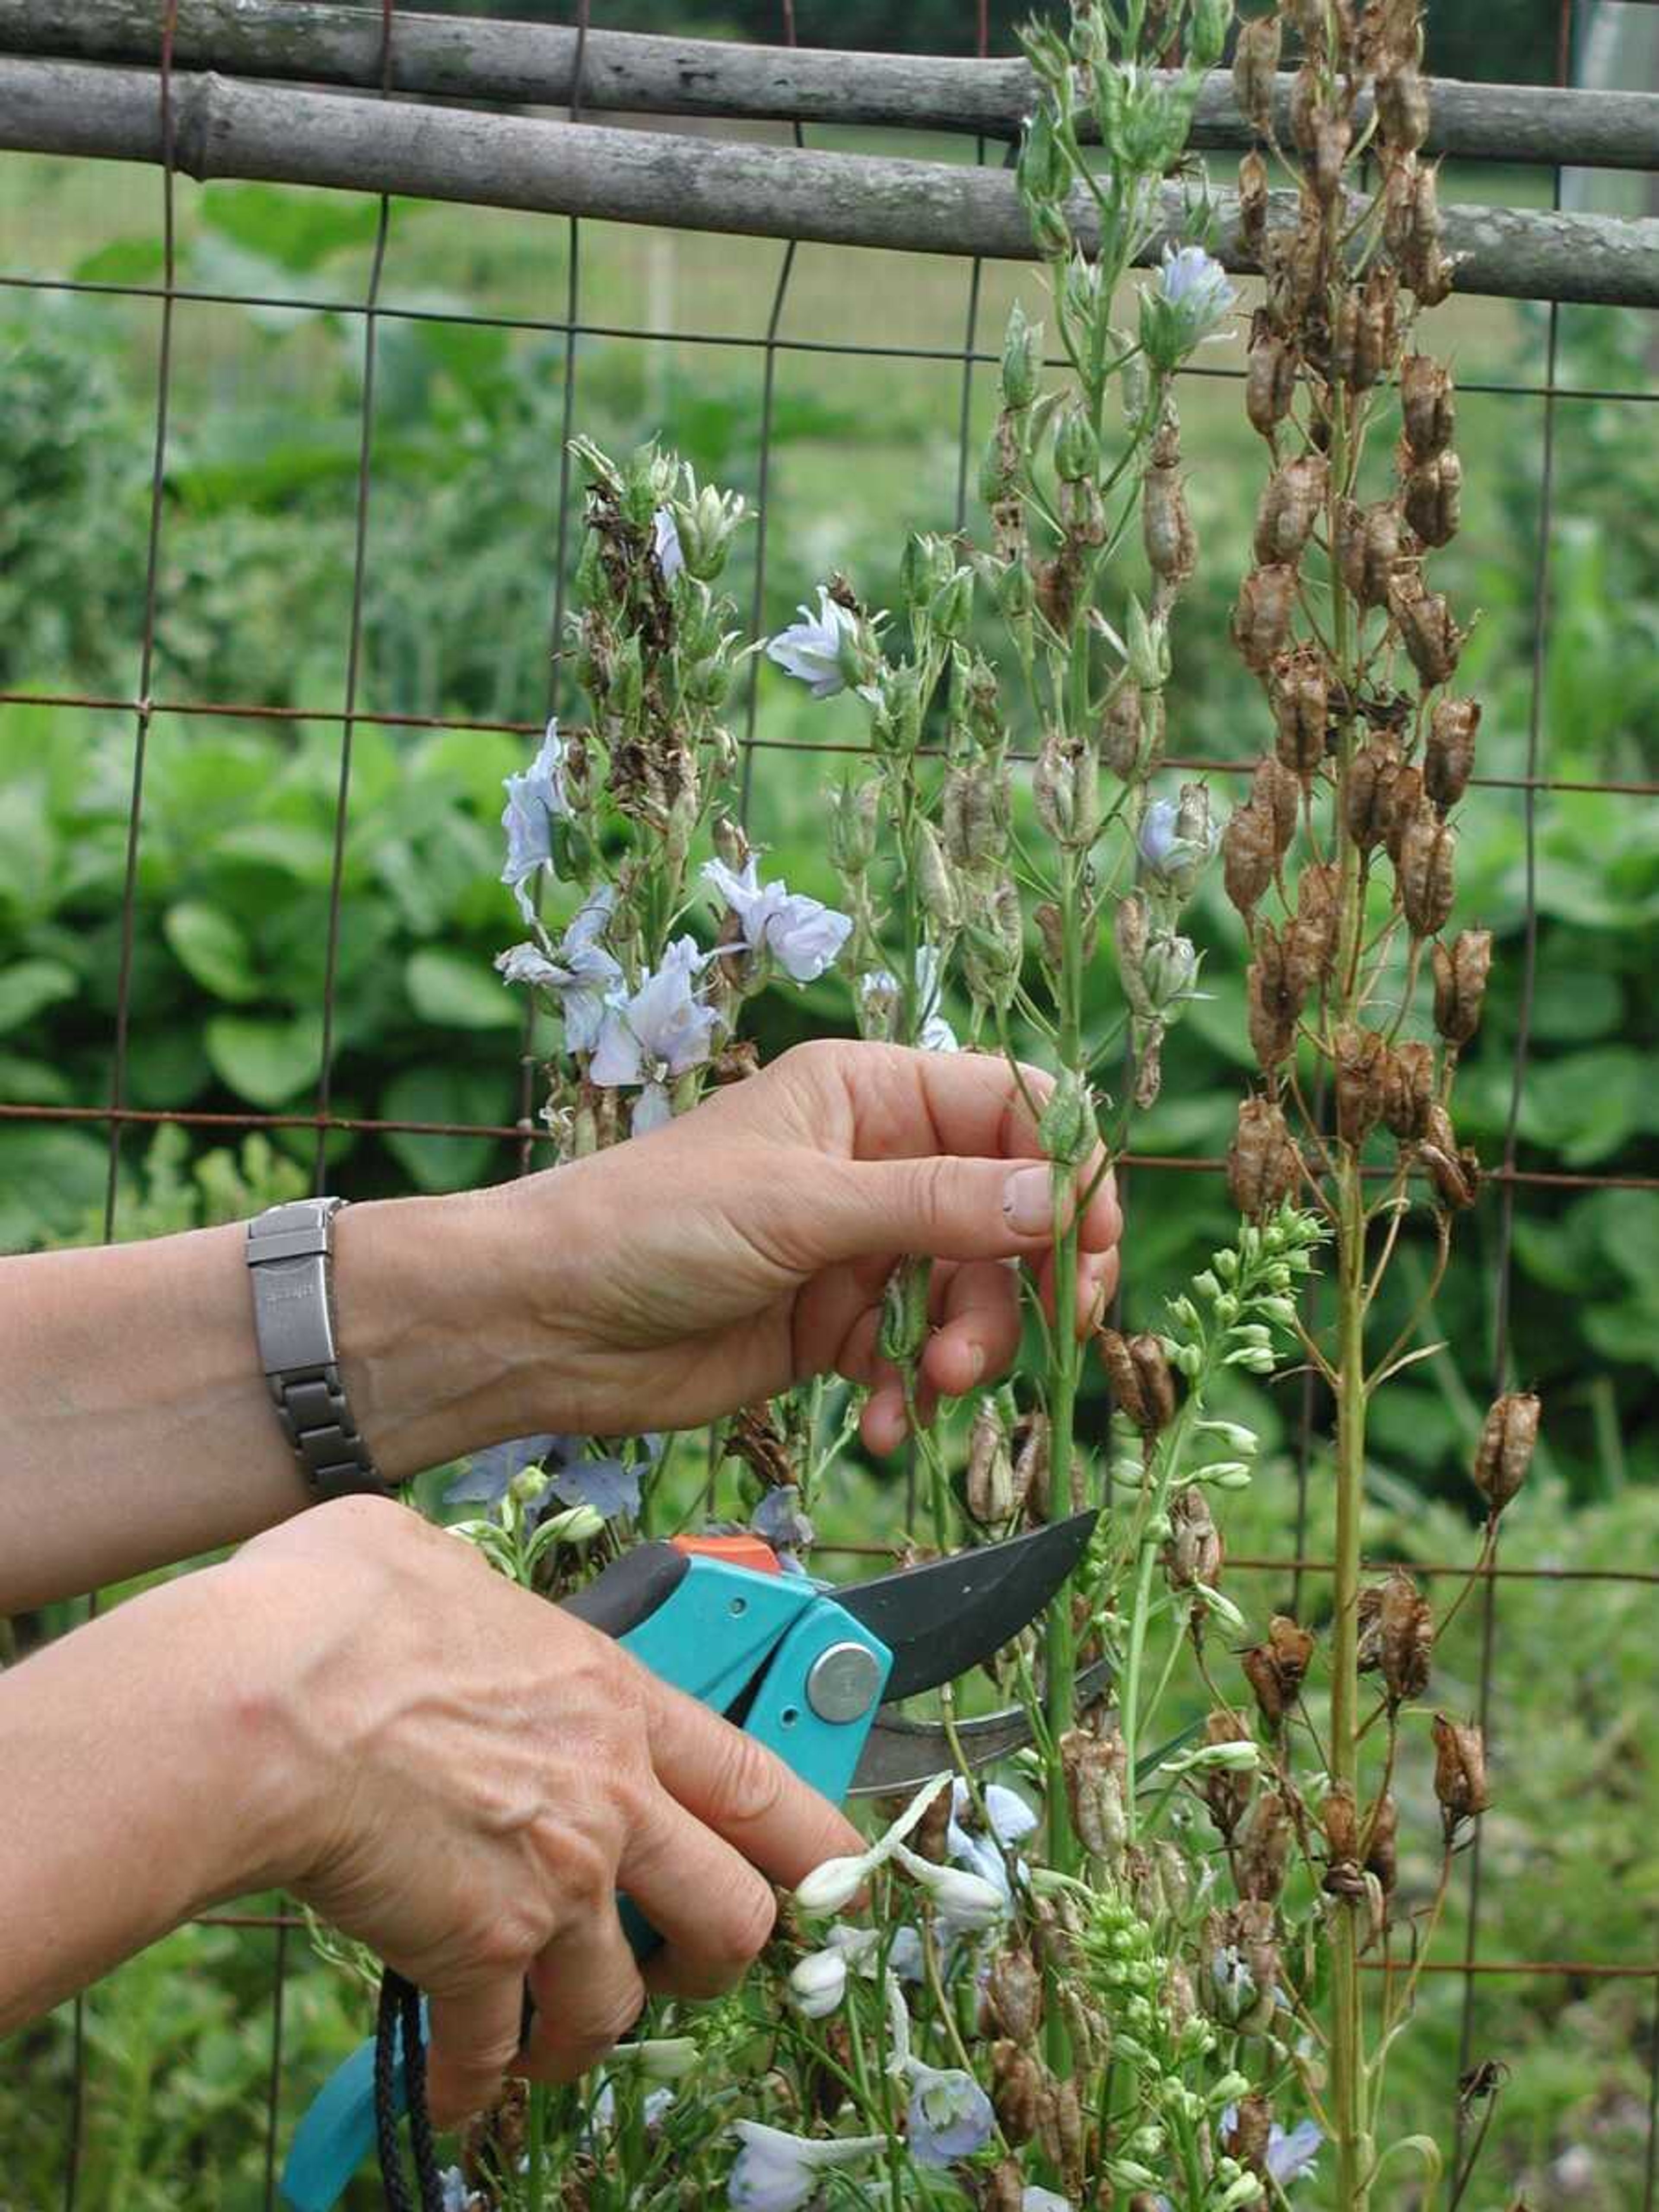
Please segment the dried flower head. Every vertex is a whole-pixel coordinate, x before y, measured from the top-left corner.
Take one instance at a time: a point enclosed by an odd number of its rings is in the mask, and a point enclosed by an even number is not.
[[[1473,1205],[1479,1192],[1482,1172],[1479,1159],[1473,1148],[1459,1145],[1449,1113],[1438,1102],[1431,1108],[1425,1133],[1418,1144],[1418,1157],[1429,1176],[1440,1204],[1453,1210],[1463,1210]]]
[[[1328,732],[1328,681],[1323,660],[1316,648],[1304,643],[1274,657],[1268,674],[1268,690],[1277,732],[1277,757],[1283,766],[1304,780],[1317,769],[1325,757]]]
[[[1222,1540],[1212,1517],[1207,1498],[1202,1488],[1194,1483],[1178,1492],[1169,1507],[1172,1532],[1161,1556],[1171,1589],[1181,1590],[1200,1585],[1213,1588],[1219,1578],[1223,1556]]]
[[[1233,88],[1239,111],[1259,133],[1266,135],[1271,128],[1276,77],[1280,54],[1282,30],[1277,12],[1246,20],[1240,26],[1233,65]]]
[[[1395,571],[1401,556],[1401,519],[1395,503],[1385,501],[1364,508],[1351,500],[1343,501],[1338,510],[1336,554],[1338,565],[1346,587],[1363,608],[1374,608],[1388,604]]]
[[[1254,319],[1247,360],[1245,399],[1248,419],[1261,435],[1270,439],[1289,414],[1294,398],[1297,375],[1297,356],[1290,343],[1275,330],[1270,319],[1259,309]]]
[[[1457,625],[1445,596],[1426,589],[1419,573],[1409,566],[1395,572],[1388,595],[1389,608],[1400,629],[1402,641],[1421,683],[1426,689],[1448,681],[1455,672],[1468,634]]]
[[[1043,1990],[1042,1976],[1027,1948],[1017,1946],[998,1954],[988,1971],[985,1983],[986,1999],[999,2034],[1028,2048],[1033,2045],[1043,2018]]]
[[[1267,754],[1258,763],[1252,780],[1250,802],[1271,823],[1275,860],[1281,860],[1294,840],[1302,797],[1302,786],[1297,777],[1273,754]]]
[[[1493,1522],[1522,1488],[1535,1449],[1540,1419],[1540,1401],[1531,1392],[1508,1392],[1497,1398],[1488,1410],[1474,1460],[1473,1480],[1477,1489],[1486,1502],[1490,1517]]]
[[[1403,472],[1403,509],[1408,525],[1424,544],[1437,548],[1447,545],[1457,532],[1461,519],[1462,465],[1455,453],[1449,449],[1414,464],[1408,462]]]
[[[1258,924],[1255,939],[1255,956],[1247,970],[1248,1023],[1251,1044],[1261,1069],[1268,1073],[1287,1058],[1294,1048],[1303,1001],[1291,988],[1283,942],[1270,923],[1263,921]]]
[[[1123,1740],[1115,1727],[1100,1735],[1086,1729],[1073,1728],[1060,1737],[1059,1751],[1075,1832],[1087,1851],[1103,1859],[1114,1862],[1121,1852],[1127,1836],[1125,1802],[1127,1753]]]
[[[1428,92],[1416,64],[1407,62],[1390,70],[1377,80],[1376,100],[1379,128],[1384,144],[1402,153],[1413,153],[1425,142],[1429,122]]]
[[[1046,2068],[1030,2051],[1012,2039],[1000,2039],[992,2045],[992,2100],[1001,2130],[1011,2144],[1021,2145],[1030,2141],[1036,2134],[1047,2083]]]
[[[1456,830],[1432,811],[1427,809],[1413,816],[1401,834],[1397,866],[1398,890],[1406,919],[1414,937],[1436,936],[1449,916],[1454,900]]]
[[[1127,1337],[1112,1328],[1097,1330],[1096,1340],[1116,1406],[1147,1438],[1159,1434],[1175,1416],[1176,1397],[1173,1373],[1160,1339],[1148,1331]]]
[[[1435,1065],[1433,1048],[1421,1041],[1407,1041],[1390,1048],[1385,1058],[1382,1073],[1383,1086],[1382,1120],[1391,1133],[1403,1141],[1416,1139],[1426,1133],[1430,1112],[1434,1103]]]
[[[1284,1796],[1275,1789],[1260,1793],[1243,1828],[1234,1855],[1236,1881],[1241,1899],[1268,1904],[1275,1903],[1283,1891],[1293,1836],[1292,1825]]]
[[[1334,1863],[1357,1864],[1359,1852],[1359,1827],[1352,1784],[1346,1780],[1333,1782],[1320,1808],[1320,1820],[1329,1859]]]
[[[1188,512],[1182,481],[1176,465],[1153,466],[1144,478],[1142,509],[1143,538],[1148,564],[1154,574],[1170,584],[1178,584],[1192,575],[1198,558],[1197,539]]]
[[[1243,1652],[1240,1662],[1255,1693],[1258,1708],[1269,1730],[1276,1734],[1299,1697],[1315,1644],[1313,1635],[1285,1615],[1274,1615],[1266,1641]]]
[[[1345,1144],[1361,1146],[1381,1119],[1382,1099],[1382,1066],[1387,1043],[1380,1033],[1351,1024],[1340,1030],[1335,1039],[1335,1082],[1338,1133]]]
[[[1310,452],[1285,462],[1270,476],[1259,503],[1255,528],[1254,545],[1255,560],[1261,567],[1299,562],[1322,507],[1328,486],[1328,464],[1322,454]]]
[[[1248,917],[1273,881],[1279,856],[1275,821],[1271,812],[1260,807],[1253,801],[1232,811],[1222,839],[1224,883],[1227,896],[1241,915]]]
[[[1313,863],[1305,867],[1298,881],[1296,914],[1286,927],[1283,941],[1288,987],[1299,1000],[1308,998],[1324,986],[1333,969],[1340,927],[1340,873],[1334,863]]]

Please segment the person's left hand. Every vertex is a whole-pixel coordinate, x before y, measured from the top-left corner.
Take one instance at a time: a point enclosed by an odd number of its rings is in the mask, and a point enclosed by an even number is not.
[[[921,1362],[922,1411],[1005,1370],[1019,1341],[1018,1261],[1033,1268],[1050,1315],[1054,1310],[1054,1207],[1051,1174],[1013,1071],[1000,1058],[823,1042],[801,1047],[653,1134],[492,1193],[545,1258],[529,1277],[529,1334],[518,1356],[535,1362],[542,1427],[604,1436],[694,1425],[827,1370],[874,1386],[863,1415],[863,1438],[876,1451],[893,1450],[907,1429],[902,1382],[877,1351],[883,1294],[892,1269],[906,1254],[933,1257],[932,1330]],[[1079,1224],[1077,1309],[1079,1334],[1092,1325],[1116,1286],[1121,1215],[1099,1152],[1078,1170],[1077,1191],[1090,1194]],[[1025,1091],[1040,1107],[1052,1080],[1026,1070]]]

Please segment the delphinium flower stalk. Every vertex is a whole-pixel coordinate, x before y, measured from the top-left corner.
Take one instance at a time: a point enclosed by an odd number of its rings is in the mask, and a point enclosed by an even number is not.
[[[1442,246],[1434,167],[1421,156],[1430,112],[1415,0],[1374,9],[1298,0],[1241,22],[1234,77],[1240,105],[1297,191],[1294,225],[1269,223],[1267,158],[1252,149],[1240,169],[1241,226],[1267,281],[1251,333],[1245,402],[1273,464],[1255,519],[1255,561],[1233,613],[1233,640],[1267,694],[1276,734],[1225,839],[1226,887],[1249,933],[1249,1016],[1262,1088],[1243,1105],[1232,1158],[1234,1194],[1251,1214],[1302,1188],[1325,1208],[1334,1243],[1334,1340],[1307,1348],[1335,1401],[1335,1550],[1326,1797],[1317,1856],[1333,1956],[1328,2094],[1343,2212],[1364,2212],[1379,2166],[1377,2104],[1383,2064],[1416,1978],[1389,1978],[1378,2046],[1368,2054],[1359,1958],[1387,1936],[1396,1818],[1391,1790],[1402,1711],[1424,1693],[1435,1624],[1408,1577],[1361,1589],[1361,1517],[1370,1396],[1410,1352],[1421,1310],[1380,1353],[1367,1329],[1407,1208],[1426,1198],[1437,1247],[1431,1297],[1445,1267],[1453,1217],[1474,1201],[1480,1170],[1449,1118],[1455,1062],[1478,1024],[1492,949],[1485,930],[1451,931],[1458,807],[1471,778],[1480,707],[1455,684],[1466,632],[1431,576],[1432,557],[1457,532],[1462,485],[1450,371],[1421,347],[1419,316],[1449,294],[1454,270]],[[1453,1847],[1486,1802],[1475,1732],[1438,1720],[1437,1790],[1445,1811],[1442,1879],[1433,1910],[1413,1931],[1420,1954],[1444,1893]],[[1518,1483],[1536,1424],[1536,1401],[1512,1395],[1492,1409],[1476,1472],[1494,1516]],[[1272,1741],[1292,1721],[1271,1642],[1254,1653],[1258,1702]],[[1277,140],[1272,94],[1287,34],[1294,48],[1289,144]],[[1389,483],[1376,481],[1377,425],[1398,423]],[[1362,1674],[1383,1675],[1378,1711],[1361,1713]],[[1382,1774],[1362,1775],[1362,1745],[1381,1743]],[[1432,975],[1432,1012],[1425,1019],[1420,986]],[[1302,1632],[1274,1623],[1287,1650]]]

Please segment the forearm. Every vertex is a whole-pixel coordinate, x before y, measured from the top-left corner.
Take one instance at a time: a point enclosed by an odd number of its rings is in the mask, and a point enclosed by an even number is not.
[[[276,1881],[283,1819],[278,1809],[280,1761],[268,1754],[276,1738],[235,1644],[237,1626],[211,1570],[144,1594],[0,1677],[0,1762],[7,1801],[0,1836],[0,2033],[36,2016],[211,1901]]]
[[[258,1362],[240,1224],[142,1243],[0,1260],[0,1615],[247,1537],[306,1505],[306,1485],[277,1420]],[[383,1474],[394,1481],[496,1439],[546,1425],[557,1382],[535,1354],[528,1277],[542,1290],[562,1262],[539,1249],[546,1178],[530,1185],[459,1197],[349,1206],[336,1220],[335,1290],[343,1378],[355,1417]]]

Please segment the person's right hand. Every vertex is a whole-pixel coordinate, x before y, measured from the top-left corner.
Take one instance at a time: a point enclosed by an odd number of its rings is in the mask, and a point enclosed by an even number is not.
[[[775,1881],[793,1885],[824,1858],[861,1848],[843,1817],[752,1739],[660,1681],[605,1636],[494,1573],[471,1547],[390,1501],[356,1497],[321,1507],[251,1541],[222,1570],[245,1685],[240,1707],[279,1781],[267,1873],[429,1994],[430,2102],[440,2125],[489,2105],[509,2068],[543,2080],[573,2079],[623,2035],[650,1990],[703,1997],[731,1987],[770,1935]],[[624,1890],[665,1941],[641,1972],[630,1954],[615,1906]],[[516,2066],[525,1978],[538,2008],[529,2047]]]

